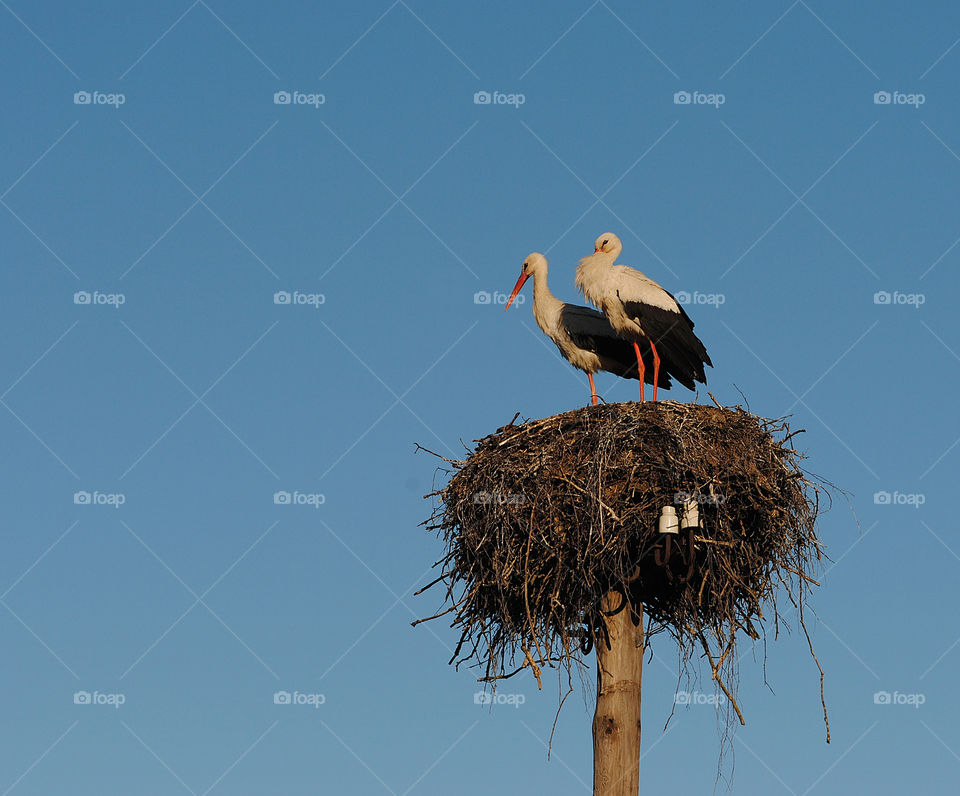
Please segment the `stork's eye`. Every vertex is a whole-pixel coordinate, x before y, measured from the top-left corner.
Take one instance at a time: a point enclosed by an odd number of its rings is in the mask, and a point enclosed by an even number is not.
[[[602,246],[606,246],[609,241],[608,240],[604,240],[602,244]]]

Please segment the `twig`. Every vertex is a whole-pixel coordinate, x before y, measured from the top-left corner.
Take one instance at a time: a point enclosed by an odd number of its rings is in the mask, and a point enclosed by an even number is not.
[[[523,651],[526,659],[524,664],[521,669],[529,665],[532,669],[538,684],[538,690],[542,690],[541,671],[540,667],[537,664],[532,657],[526,645],[520,645]]]
[[[464,460],[457,460],[448,458],[429,449],[415,442],[415,454],[419,449],[438,458],[448,463],[455,465],[459,465],[463,464]]]
[[[613,519],[619,523],[623,522],[613,509],[608,506],[597,496],[595,496],[566,477],[561,475],[560,478],[564,481],[583,493],[589,496],[597,501],[599,505],[607,511]]]
[[[815,585],[819,587],[821,585],[820,582],[810,577],[802,572],[785,565],[784,564],[782,568],[800,577],[806,581]]]
[[[443,580],[447,577],[447,574],[445,573],[420,589],[413,593],[416,597],[430,588],[437,583]]]
[[[806,638],[810,652],[817,666],[820,676],[820,688],[821,702],[823,709],[824,720],[826,729],[826,742],[830,744],[831,735],[827,709],[825,704],[824,687],[824,671],[814,651],[808,630],[807,630],[803,614],[803,602],[801,601],[799,605],[800,623]]]
[[[719,666],[715,664],[707,642],[702,633],[698,631],[698,635],[712,669],[712,678],[719,686],[732,705],[739,719],[741,725],[745,727],[745,721],[734,697],[727,688],[719,674]]]
[[[449,608],[443,611],[432,616],[415,620],[410,625],[414,627],[421,623],[435,619],[445,615],[452,612],[456,610],[457,606],[458,605],[454,605]]]
[[[538,640],[536,636],[534,623],[529,603],[529,583],[530,579],[527,575],[529,568],[529,559],[533,530],[533,510],[531,507],[530,526],[530,530],[528,533],[524,567],[524,597],[528,623],[529,631],[537,650],[538,656],[542,657],[542,653],[540,649]],[[531,666],[538,685],[538,690],[542,690],[542,683],[540,673],[540,669],[532,658],[528,649],[525,645],[522,645],[526,660]]]

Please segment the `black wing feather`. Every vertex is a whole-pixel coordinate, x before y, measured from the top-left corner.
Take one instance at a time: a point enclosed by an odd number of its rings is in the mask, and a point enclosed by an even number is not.
[[[694,324],[681,305],[677,304],[678,312],[638,302],[624,301],[624,308],[629,317],[636,319],[644,333],[655,345],[661,358],[661,373],[665,371],[674,377],[682,384],[690,389],[695,389],[695,382],[706,383],[704,366],[712,363],[703,344],[693,332]]]
[[[626,379],[638,379],[638,369],[633,345],[619,336],[602,313],[579,305],[564,304],[561,313],[561,322],[571,340],[579,347],[597,354],[603,361],[604,369]],[[652,354],[641,347],[641,353],[645,369],[645,382],[653,384],[653,363]],[[668,374],[664,372],[661,364],[659,385],[668,390],[672,385]]]

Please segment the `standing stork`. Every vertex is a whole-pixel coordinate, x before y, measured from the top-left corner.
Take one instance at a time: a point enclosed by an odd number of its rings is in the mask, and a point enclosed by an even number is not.
[[[612,327],[623,339],[632,343],[640,375],[640,396],[644,400],[644,363],[639,343],[648,343],[653,357],[653,401],[657,400],[657,389],[662,362],[664,371],[689,389],[695,389],[695,382],[706,383],[704,365],[713,365],[703,344],[693,333],[694,323],[673,296],[656,282],[635,269],[614,263],[622,250],[622,243],[614,233],[605,233],[596,240],[594,254],[580,260],[576,273],[576,285],[587,299],[601,310]]]
[[[557,346],[563,356],[575,367],[587,373],[590,385],[592,405],[597,405],[598,401],[593,375],[601,369],[627,379],[638,379],[644,371],[642,363],[638,374],[638,361],[631,345],[617,334],[603,314],[587,307],[568,304],[557,299],[547,287],[548,261],[541,253],[533,252],[524,260],[521,273],[505,307],[507,310],[529,277],[534,277],[533,315],[538,326]],[[668,388],[670,384],[668,375],[663,385]],[[652,375],[646,377],[654,384]]]

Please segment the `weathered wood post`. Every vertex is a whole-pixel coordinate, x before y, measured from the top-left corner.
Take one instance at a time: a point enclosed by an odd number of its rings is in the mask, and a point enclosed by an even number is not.
[[[607,639],[598,638],[596,642],[597,664],[597,699],[593,725],[594,765],[594,796],[637,796],[639,788],[639,768],[641,733],[641,687],[644,646],[642,605],[630,606],[621,592],[609,591],[600,602],[606,627]]]

